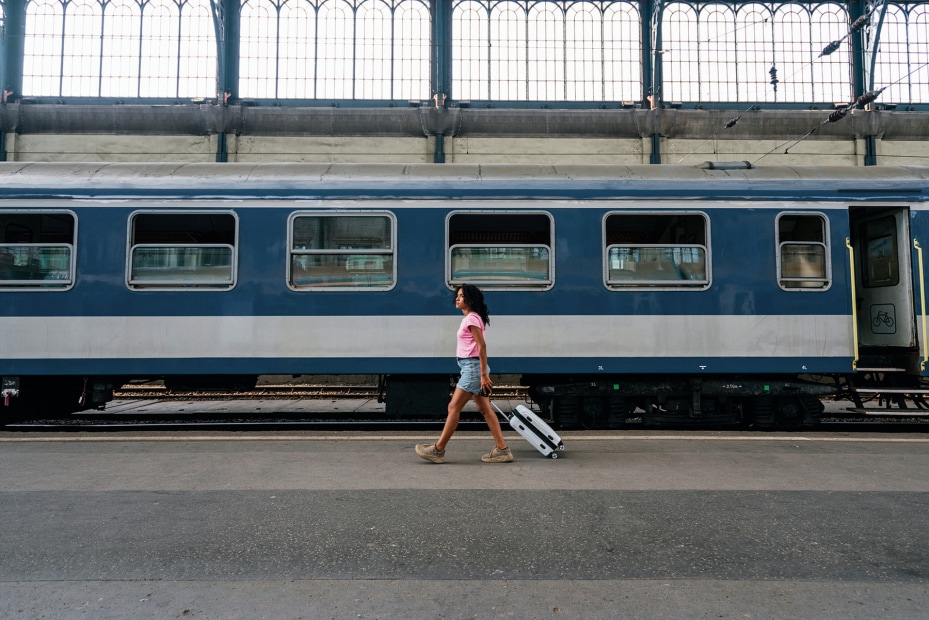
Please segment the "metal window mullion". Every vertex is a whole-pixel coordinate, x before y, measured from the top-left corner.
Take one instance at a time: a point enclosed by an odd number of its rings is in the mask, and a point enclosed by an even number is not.
[[[563,101],[568,101],[568,77],[569,73],[568,58],[568,45],[567,40],[568,36],[567,13],[564,4],[559,7],[562,11],[562,53],[563,75],[564,77],[562,83]]]
[[[62,32],[59,65],[59,85],[58,96],[64,96],[63,92],[64,70],[64,65],[67,31],[67,10],[70,3],[66,0],[62,4]]]
[[[141,89],[143,58],[144,38],[144,25],[146,17],[146,8],[148,7],[148,3],[141,2],[140,5],[140,17],[138,34],[139,34],[138,44],[137,65],[137,73],[136,96],[141,98]]]
[[[105,2],[101,4],[100,27],[99,55],[98,64],[98,97],[103,97],[102,88],[104,77],[103,71],[104,61],[104,43],[106,35],[105,24],[106,26],[106,9],[107,5]]]
[[[530,66],[529,62],[530,52],[529,48],[530,44],[529,29],[529,3],[524,4],[525,10],[524,14],[525,18],[524,25],[524,51],[525,57],[524,64],[525,76],[524,85],[526,90],[525,95],[526,100],[529,100],[530,84]]]
[[[176,72],[175,93],[175,97],[180,97],[180,84],[181,76],[182,54],[182,41],[184,36],[183,23],[184,25],[183,14],[183,10],[186,5],[185,1],[178,4],[179,11],[178,16],[178,28],[177,49]]]
[[[312,5],[314,13],[314,21],[313,25],[314,29],[313,38],[313,44],[314,48],[313,55],[313,75],[312,96],[315,100],[318,96],[319,70],[319,5],[317,4]]]
[[[907,79],[907,90],[908,100],[913,102],[918,101],[917,95],[918,87],[916,82],[917,76],[915,74],[917,70],[914,66],[914,59],[911,53],[913,45],[911,45],[911,33],[910,29],[911,21],[913,17],[911,9],[906,12],[905,26],[906,30],[906,38],[907,60],[906,66],[908,78]],[[929,40],[925,43],[929,46]]]
[[[281,50],[281,11],[283,4],[275,4],[276,17],[275,22],[275,64],[274,95],[275,99],[280,99],[280,72]]]
[[[732,16],[731,29],[733,33],[733,44],[734,46],[733,53],[736,59],[734,70],[735,101],[740,103],[740,63],[738,62],[739,48],[739,34],[742,32],[739,27],[739,15],[737,6],[729,6]],[[728,57],[728,54],[724,54],[724,57]],[[745,96],[748,98],[747,91]]]
[[[351,99],[356,99],[356,87],[358,76],[358,3],[355,3],[352,7],[352,64],[351,87]]]
[[[809,80],[810,96],[810,103],[815,103],[815,85],[816,81],[815,74],[815,61],[817,57],[815,54],[816,50],[813,49],[813,32],[812,13],[807,9],[807,24],[809,47],[808,51],[810,59],[810,76]]]
[[[606,55],[607,55],[605,41],[606,34],[605,21],[606,17],[603,4],[599,4],[598,7],[600,18],[600,52],[601,56],[600,61],[601,66],[600,95],[600,101],[605,103],[606,99],[607,70]],[[622,92],[620,95],[622,99]]]
[[[487,62],[487,82],[488,86],[487,97],[489,100],[493,100],[492,91],[492,55],[493,49],[491,21],[492,17],[492,9],[489,3],[487,5],[487,51],[488,55]]]
[[[395,42],[397,37],[396,30],[396,4],[390,5],[390,33],[389,42],[390,66],[388,86],[388,96],[391,100],[395,99],[394,87],[395,81],[395,67],[396,63]]]
[[[703,82],[702,76],[703,70],[702,53],[704,48],[701,44],[703,25],[702,16],[703,18],[703,5],[695,12],[696,24],[696,42],[697,70],[697,100],[703,102],[703,90],[702,86]]]
[[[774,6],[769,8],[771,17],[770,22],[770,39],[771,43],[772,65],[774,67],[778,50],[775,35],[775,21],[773,18],[775,14]],[[773,94],[775,103],[778,101],[776,88]],[[785,84],[785,88],[790,86]]]

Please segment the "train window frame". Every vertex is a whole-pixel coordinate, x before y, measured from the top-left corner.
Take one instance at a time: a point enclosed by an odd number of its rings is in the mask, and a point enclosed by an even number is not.
[[[881,288],[898,286],[901,278],[901,260],[898,248],[898,234],[896,218],[893,214],[889,214],[860,222],[858,231],[862,247],[860,262],[861,282],[863,288]],[[892,262],[883,261],[890,267],[889,274],[889,279],[874,281],[872,275],[872,263],[890,257]],[[879,224],[885,226],[888,232],[881,235],[869,233],[868,228]],[[890,250],[890,255],[886,254],[886,250]],[[880,244],[874,243],[880,240]]]
[[[451,291],[464,284],[472,284],[486,291],[548,291],[555,285],[555,219],[551,212],[545,210],[499,209],[486,210],[470,209],[457,209],[446,214],[445,225],[445,275],[446,285]],[[536,258],[522,258],[525,265],[530,260],[546,260],[545,275],[541,278],[527,278],[508,280],[498,277],[471,278],[455,277],[455,252],[475,250],[504,251],[524,250],[528,254],[536,253]],[[453,231],[453,220],[458,216],[467,217],[506,217],[516,219],[523,217],[543,217],[547,223],[547,240],[543,242],[486,241],[482,242],[453,242],[453,237],[459,234],[466,234],[472,231]],[[544,235],[546,230],[531,230],[524,231],[499,229],[483,234],[511,235],[520,233],[524,235]],[[537,258],[543,249],[547,254],[547,259]],[[513,258],[521,258],[517,252],[513,252]]]
[[[16,266],[15,252],[9,251],[24,248],[29,248],[37,251],[44,248],[68,250],[67,268],[53,270],[57,276],[47,279],[3,279],[3,273],[5,260],[0,259],[0,291],[7,292],[62,292],[70,290],[76,285],[77,269],[77,254],[79,229],[77,213],[69,209],[4,208],[0,213],[0,218],[20,216],[34,217],[51,216],[69,216],[71,220],[71,242],[0,242],[0,255],[9,256],[10,269]],[[0,231],[0,239],[6,239],[6,231]],[[30,263],[38,258],[30,256]],[[16,223],[11,221],[8,226]]]
[[[303,210],[292,212],[288,218],[287,227],[287,253],[285,281],[290,290],[303,293],[328,292],[381,292],[393,290],[397,285],[398,274],[397,221],[395,213],[386,209],[328,209],[326,210]],[[367,218],[382,217],[388,220],[390,228],[388,237],[389,248],[348,248],[326,249],[307,249],[295,250],[294,245],[295,222],[301,217],[320,217],[324,218],[347,217]],[[371,257],[388,256],[390,260],[389,282],[385,284],[364,284],[338,285],[322,284],[318,285],[306,284],[300,285],[294,283],[294,257],[299,256],[343,256],[364,256],[366,261]],[[348,270],[348,259],[344,267]],[[365,267],[358,271],[366,271]]]
[[[602,230],[602,274],[604,286],[611,291],[682,291],[696,292],[708,290],[712,285],[711,219],[705,211],[685,209],[635,209],[633,210],[610,210],[604,214],[601,222]],[[699,217],[703,222],[703,243],[610,243],[610,218],[617,217],[638,216],[673,217]],[[636,266],[639,262],[669,263],[677,269],[683,264],[691,264],[697,262],[693,260],[694,252],[703,252],[704,278],[689,278],[620,279],[610,272],[620,269],[635,274],[638,270]],[[633,257],[632,266],[628,269],[613,266],[617,260],[622,260],[623,256]],[[640,260],[642,250],[657,257],[650,261]],[[661,250],[661,262],[657,259],[659,255],[657,250]],[[664,271],[659,264],[658,271]],[[621,254],[622,250],[628,251]]]
[[[194,210],[164,209],[138,209],[129,214],[127,225],[127,246],[125,272],[125,281],[128,288],[133,291],[146,292],[180,291],[189,292],[197,291],[222,292],[231,290],[236,286],[238,278],[239,218],[235,211],[225,209],[219,210],[200,209]],[[211,277],[177,279],[179,278],[151,279],[134,277],[134,259],[137,249],[155,249],[157,248],[175,249],[188,251],[193,250],[228,249],[230,259],[228,277],[221,278]],[[203,215],[216,216],[228,216],[232,218],[233,226],[231,243],[136,243],[136,223],[141,216],[194,217]]]
[[[784,211],[777,214],[774,225],[776,261],[776,274],[778,285],[781,289],[787,292],[804,292],[811,293],[824,292],[830,289],[832,284],[832,274],[829,219],[823,212],[801,211]],[[808,265],[802,264],[797,265],[799,272],[795,275],[785,275],[785,252],[791,248],[799,252],[803,249],[821,248],[823,265],[822,276],[817,276],[810,273],[799,273],[808,269]],[[818,219],[821,223],[820,233],[823,241],[794,239],[782,240],[781,221],[787,217]]]

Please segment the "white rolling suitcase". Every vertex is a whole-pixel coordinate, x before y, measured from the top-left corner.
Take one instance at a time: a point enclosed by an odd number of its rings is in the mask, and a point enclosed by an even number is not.
[[[496,404],[491,401],[492,407],[507,420],[510,426],[538,450],[544,456],[554,459],[558,458],[558,452],[566,449],[560,437],[550,426],[527,407],[519,405],[509,414],[504,413]]]

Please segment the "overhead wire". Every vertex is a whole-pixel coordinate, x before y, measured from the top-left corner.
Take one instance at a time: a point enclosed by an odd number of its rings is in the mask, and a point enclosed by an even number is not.
[[[779,149],[789,142],[794,142],[784,150],[784,154],[789,154],[790,150],[806,139],[824,125],[841,121],[854,108],[863,108],[872,103],[888,88],[908,78],[918,71],[929,66],[929,62],[927,62],[912,71],[906,75],[891,83],[878,89],[870,90],[857,97],[853,102],[838,108],[832,112],[818,125],[809,130],[806,134],[795,140],[790,140],[779,145],[766,153],[752,163],[756,163]]]
[[[876,100],[886,89],[907,78],[929,64],[929,62],[915,69],[895,82],[881,88],[870,90],[859,96],[856,100],[833,111],[818,125],[811,129],[798,139],[793,139],[779,145],[759,158],[756,162],[778,150],[786,144],[792,142],[783,153],[788,154],[789,150],[809,137],[825,124],[842,121],[853,107],[863,108]],[[822,51],[813,61],[829,56],[838,50],[844,41],[854,34],[864,29],[869,23],[875,11],[875,7],[883,4],[883,0],[879,0],[874,6],[869,7],[867,11],[851,23],[846,34],[839,39],[832,41],[824,47]],[[729,129],[735,126],[746,113],[758,109],[758,103],[753,103],[741,113],[725,122],[724,129]],[[776,62],[774,60],[768,72],[770,77],[769,82],[775,94],[780,83]],[[721,36],[752,26],[768,22],[767,18],[760,21],[755,21],[733,31],[725,33]],[[805,62],[791,77],[806,69]],[[714,141],[718,136],[718,132],[713,137]],[[690,154],[694,153],[699,145]]]

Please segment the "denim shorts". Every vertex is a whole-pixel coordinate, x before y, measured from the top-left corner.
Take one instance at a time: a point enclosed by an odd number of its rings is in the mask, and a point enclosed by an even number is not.
[[[480,394],[481,390],[481,371],[479,358],[458,358],[458,364],[461,370],[461,374],[456,387],[473,394]]]

